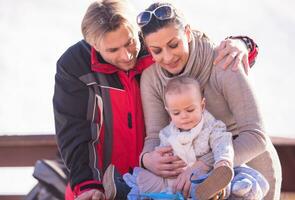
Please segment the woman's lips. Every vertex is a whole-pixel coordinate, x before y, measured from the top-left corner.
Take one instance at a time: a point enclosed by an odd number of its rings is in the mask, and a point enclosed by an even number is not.
[[[178,66],[179,59],[174,62],[170,63],[166,65],[168,68],[177,68]]]

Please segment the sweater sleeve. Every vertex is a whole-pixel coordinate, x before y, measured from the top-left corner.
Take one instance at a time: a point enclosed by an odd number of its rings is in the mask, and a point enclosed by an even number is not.
[[[266,150],[266,137],[263,130],[262,120],[256,100],[247,77],[242,68],[235,72],[230,69],[224,70],[220,69],[216,65],[217,70],[218,82],[218,86],[228,105],[229,109],[233,116],[236,122],[238,132],[238,136],[233,140],[234,152],[235,155],[234,160],[234,167],[248,162],[262,153]]]
[[[151,67],[143,72],[141,79],[141,92],[142,102],[144,114],[146,130],[146,136],[144,144],[143,153],[153,151],[155,147],[160,144],[159,135],[160,130],[169,124],[169,117],[164,105],[163,101],[162,96],[159,91],[156,87],[156,81],[152,73]]]

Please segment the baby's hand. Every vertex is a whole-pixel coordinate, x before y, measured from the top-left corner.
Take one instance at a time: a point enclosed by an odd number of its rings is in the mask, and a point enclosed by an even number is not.
[[[188,197],[189,196],[191,183],[190,179],[192,174],[194,174],[191,179],[195,179],[202,175],[207,174],[210,169],[204,162],[200,161],[196,161],[193,165],[189,166],[179,175],[174,183],[175,183],[173,186],[173,191],[176,192],[178,191],[183,193],[184,197]]]
[[[210,168],[210,167],[206,165],[203,161],[199,160],[197,160],[192,166],[193,170],[194,169],[193,173],[194,173],[192,177],[193,180],[197,179],[198,177],[205,174],[209,172]]]
[[[185,198],[188,198],[190,193],[191,184],[190,177],[194,170],[192,167],[187,167],[182,173],[178,175],[178,176],[174,182],[173,186],[173,192],[182,192]]]

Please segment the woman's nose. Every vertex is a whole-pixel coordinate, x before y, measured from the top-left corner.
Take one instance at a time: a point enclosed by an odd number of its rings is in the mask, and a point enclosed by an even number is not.
[[[164,50],[163,57],[163,62],[166,64],[170,64],[172,62],[173,58],[173,53],[172,55],[171,51],[167,50]]]

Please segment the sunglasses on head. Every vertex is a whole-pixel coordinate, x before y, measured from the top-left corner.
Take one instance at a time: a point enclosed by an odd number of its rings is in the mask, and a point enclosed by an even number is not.
[[[163,5],[156,8],[152,11],[144,11],[140,13],[137,17],[137,24],[141,27],[142,27],[148,24],[152,18],[152,14],[153,15],[158,19],[160,20],[173,19],[171,18],[175,17],[175,12],[173,7],[169,5]]]

